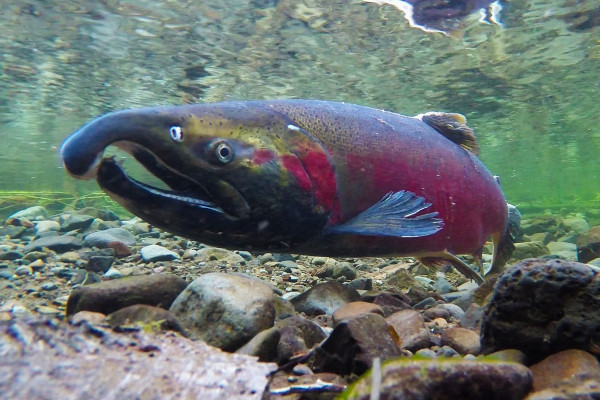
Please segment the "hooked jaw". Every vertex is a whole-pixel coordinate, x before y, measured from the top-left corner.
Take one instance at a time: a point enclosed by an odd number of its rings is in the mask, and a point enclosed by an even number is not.
[[[59,156],[63,165],[69,174],[78,179],[88,180],[95,178],[101,188],[107,192],[114,200],[133,213],[139,215],[157,226],[167,228],[172,231],[174,227],[181,226],[181,231],[196,230],[210,226],[221,232],[233,230],[232,224],[237,216],[229,214],[216,204],[214,197],[206,188],[207,182],[200,182],[170,167],[155,154],[160,153],[172,154],[174,146],[179,145],[170,136],[169,123],[177,120],[177,116],[169,118],[168,108],[127,110],[108,114],[92,121],[78,130],[63,142],[59,150]],[[129,153],[150,172],[165,183],[172,190],[165,190],[148,185],[129,177],[113,158],[103,158],[104,149],[113,144]],[[240,194],[230,190],[230,201],[246,204]],[[191,220],[196,227],[190,226]]]

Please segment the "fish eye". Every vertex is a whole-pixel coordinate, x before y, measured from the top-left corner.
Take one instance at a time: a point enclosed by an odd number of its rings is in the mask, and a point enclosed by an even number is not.
[[[212,143],[211,145],[212,155],[211,160],[218,164],[226,164],[232,161],[234,156],[234,151],[232,147],[228,142],[220,140]]]
[[[171,137],[174,141],[178,141],[178,142],[183,140],[183,134],[182,130],[180,126],[173,126],[169,128],[169,133]]]

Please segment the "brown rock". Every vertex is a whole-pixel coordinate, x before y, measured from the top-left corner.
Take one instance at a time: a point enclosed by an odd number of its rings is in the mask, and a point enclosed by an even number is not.
[[[277,355],[276,359],[268,361],[275,361],[281,364],[286,362],[295,355],[307,352],[320,343],[326,338],[326,335],[318,325],[310,320],[297,316],[293,316],[279,321],[275,324],[280,333],[280,339],[277,345]]]
[[[359,315],[370,313],[377,314],[383,316],[383,311],[381,307],[375,304],[366,302],[359,301],[345,304],[335,310],[332,316],[334,325],[336,325],[343,320],[348,319],[355,317]]]
[[[175,299],[187,286],[187,282],[170,274],[157,274],[159,275],[135,276],[86,285],[72,291],[67,302],[66,315],[70,316],[80,311],[93,311],[108,314],[128,306],[138,304],[145,304],[169,308]]]
[[[406,349],[414,352],[423,348],[429,347],[430,343],[430,338],[428,330],[420,313],[412,309],[410,310],[401,310],[391,315],[386,318],[387,323],[393,328],[399,337],[402,349]]]
[[[470,354],[477,355],[480,351],[480,341],[479,334],[471,330],[459,327],[445,329],[442,335],[442,343],[451,347],[462,355]]]
[[[434,320],[438,318],[442,318],[447,320],[450,316],[450,314],[446,309],[439,307],[434,307],[424,311],[423,314],[424,317],[430,320]]]
[[[530,367],[534,376],[533,387],[535,392],[549,388],[558,383],[576,378],[580,376],[595,376],[600,377],[600,365],[594,356],[582,350],[570,349],[554,354],[535,364]]]

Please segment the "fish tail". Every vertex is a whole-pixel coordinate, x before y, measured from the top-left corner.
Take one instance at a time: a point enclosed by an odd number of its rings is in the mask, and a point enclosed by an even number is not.
[[[492,263],[489,272],[491,274],[503,272],[505,265],[511,257],[515,247],[514,245],[515,241],[514,234],[515,230],[509,221],[503,234],[492,235],[492,240],[494,245],[494,249]]]

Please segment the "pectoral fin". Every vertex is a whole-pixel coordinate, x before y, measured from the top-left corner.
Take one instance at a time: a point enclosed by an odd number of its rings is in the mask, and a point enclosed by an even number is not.
[[[325,233],[336,234],[350,234],[380,236],[407,237],[419,237],[431,235],[443,228],[443,221],[436,217],[439,213],[433,212],[413,217],[411,216],[429,207],[431,204],[426,202],[425,199],[407,191],[400,191],[387,193],[381,200],[369,208],[343,224],[328,227]]]

